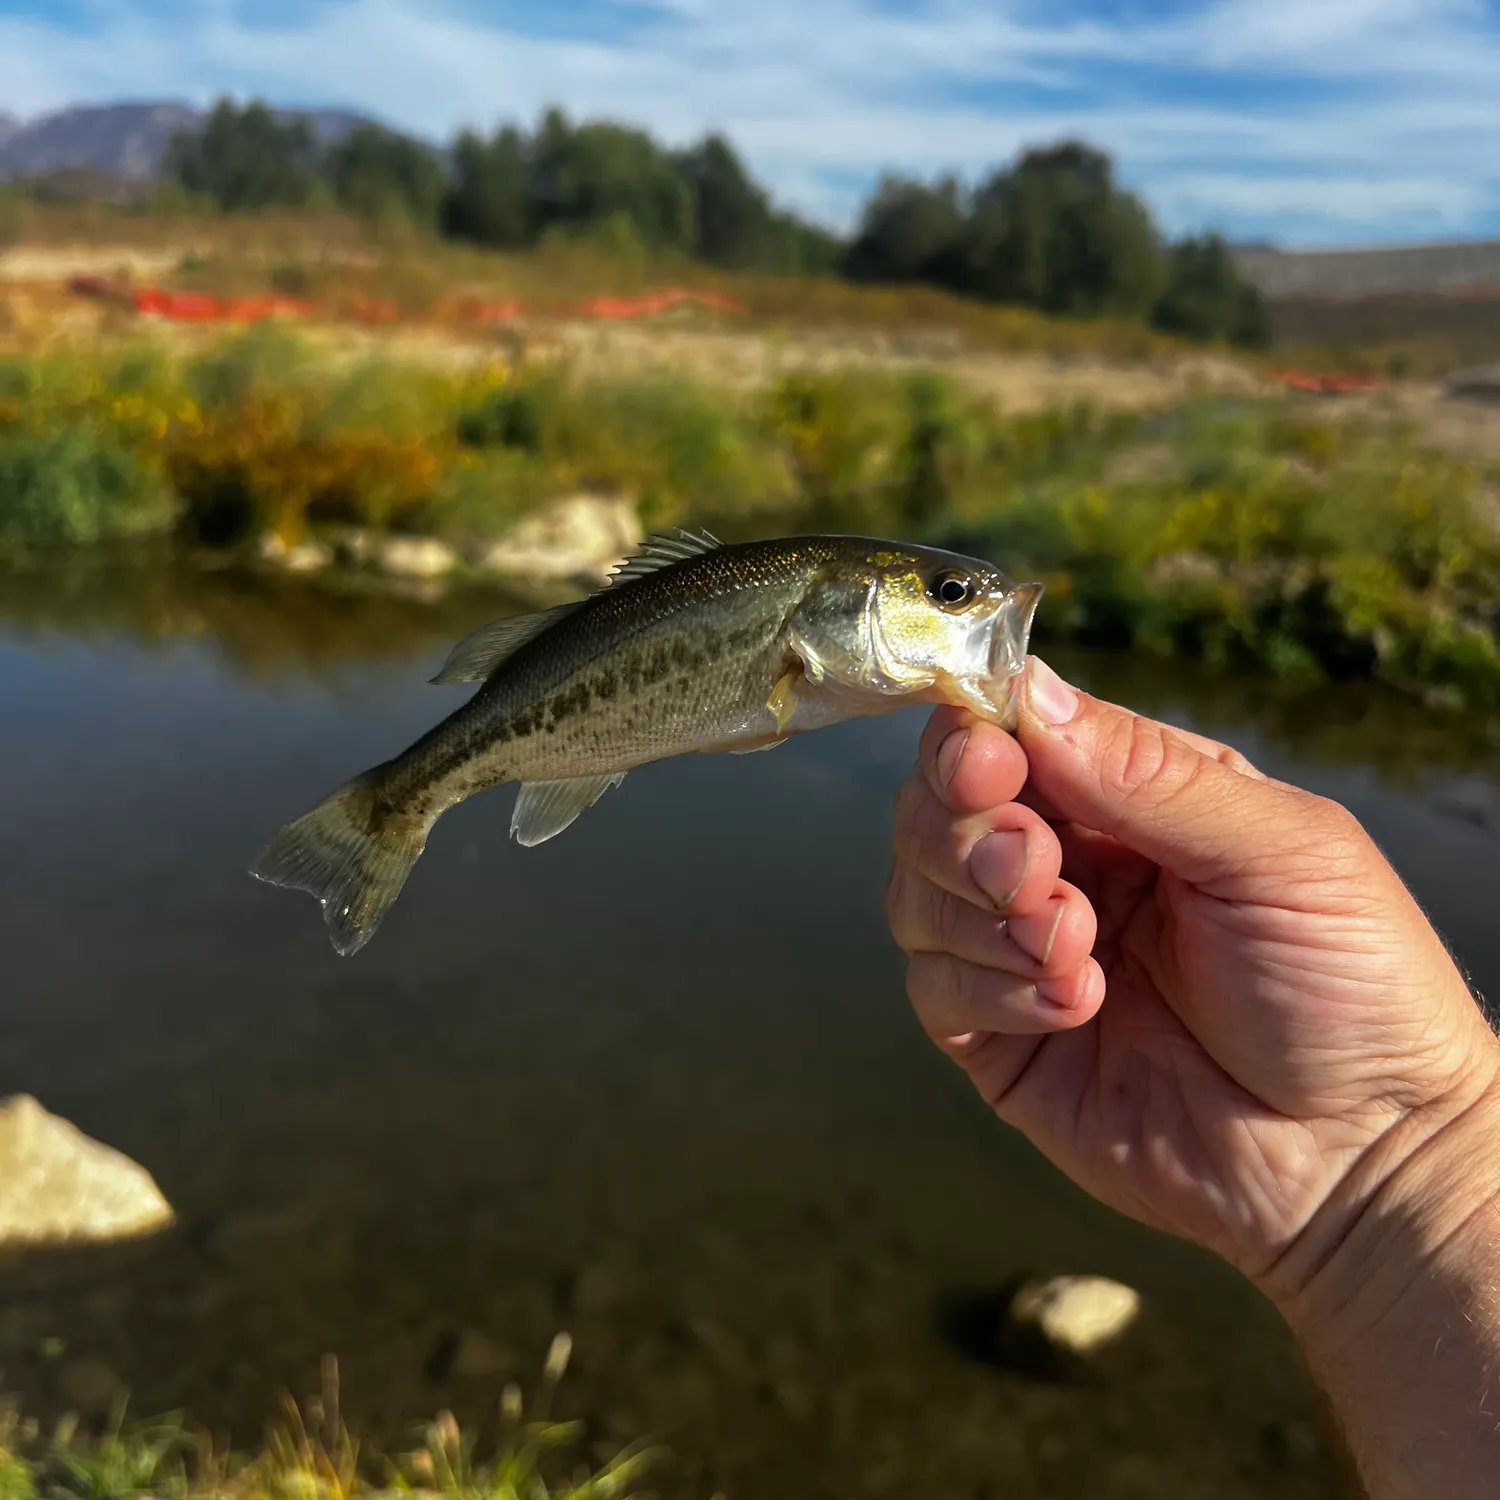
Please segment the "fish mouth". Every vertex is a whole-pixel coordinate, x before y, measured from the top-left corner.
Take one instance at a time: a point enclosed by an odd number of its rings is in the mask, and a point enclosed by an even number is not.
[[[1035,615],[1044,593],[1044,586],[1039,583],[1026,583],[1007,589],[995,614],[990,643],[988,670],[992,678],[1013,678],[1024,672],[1030,634]]]

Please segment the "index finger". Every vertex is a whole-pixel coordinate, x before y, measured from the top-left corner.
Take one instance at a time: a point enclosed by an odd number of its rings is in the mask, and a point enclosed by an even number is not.
[[[945,706],[934,710],[923,733],[919,749],[919,764],[934,795],[952,812],[963,817],[1014,802],[1029,774],[1025,755],[1017,741],[1002,729],[965,711]]]

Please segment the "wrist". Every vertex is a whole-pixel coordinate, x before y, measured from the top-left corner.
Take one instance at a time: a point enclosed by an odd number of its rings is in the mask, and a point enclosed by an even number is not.
[[[1423,1267],[1488,1204],[1500,1197],[1500,1041],[1486,1033],[1464,1081],[1441,1100],[1409,1113],[1362,1154],[1299,1237],[1262,1279],[1262,1289],[1301,1336],[1334,1342],[1361,1332],[1361,1324],[1379,1320],[1382,1294],[1396,1299],[1423,1274]]]
[[[1395,1160],[1362,1160],[1343,1204],[1331,1202],[1323,1212],[1343,1211],[1343,1229],[1295,1250],[1282,1270],[1283,1284],[1267,1288],[1305,1349],[1314,1373],[1332,1399],[1372,1493],[1380,1498],[1489,1495],[1472,1477],[1500,1472],[1500,1428],[1492,1414],[1500,1391],[1500,1072],[1492,1071],[1483,1086],[1451,1104],[1440,1120],[1416,1122],[1417,1137],[1388,1143]]]

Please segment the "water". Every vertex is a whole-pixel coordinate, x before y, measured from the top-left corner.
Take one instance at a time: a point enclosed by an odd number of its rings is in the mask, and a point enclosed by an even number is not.
[[[634,773],[562,838],[529,852],[505,841],[510,793],[480,797],[446,819],[374,945],[350,962],[333,956],[312,902],[255,884],[242,871],[267,832],[349,774],[401,747],[457,699],[425,683],[451,640],[493,602],[420,606],[196,575],[1,584],[0,685],[0,1093],[22,1089],[148,1166],[181,1215],[176,1231],[136,1247],[24,1259],[0,1270],[0,1361],[7,1385],[44,1413],[67,1398],[69,1359],[100,1359],[132,1387],[137,1412],[183,1407],[236,1441],[252,1441],[283,1391],[313,1391],[322,1353],[338,1353],[350,1420],[381,1437],[443,1407],[482,1425],[508,1377],[533,1384],[550,1337],[566,1327],[577,1349],[557,1410],[584,1418],[598,1451],[645,1434],[674,1450],[657,1486],[665,1496],[1322,1497],[1345,1493],[1295,1352],[1274,1314],[1222,1266],[1093,1206],[994,1121],[918,1034],[880,915],[890,801],[922,725],[915,715],[839,729],[760,757],[691,759]],[[1345,800],[1385,845],[1480,985],[1500,994],[1500,947],[1486,890],[1498,854],[1494,752],[1413,706],[1354,689],[1303,695],[1121,660],[1055,655],[1087,686],[1230,740],[1271,772]],[[966,1359],[943,1310],[1028,1268],[1112,1274],[1141,1288],[1149,1310],[1122,1379],[1100,1390],[1039,1384]]]

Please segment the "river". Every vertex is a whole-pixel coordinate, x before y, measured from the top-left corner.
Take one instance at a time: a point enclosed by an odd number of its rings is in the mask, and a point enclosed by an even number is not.
[[[0,1093],[23,1090],[149,1167],[180,1216],[174,1231],[136,1246],[14,1260],[0,1269],[0,1360],[6,1386],[43,1414],[58,1406],[67,1359],[100,1361],[130,1385],[138,1414],[183,1407],[235,1442],[251,1442],[283,1393],[315,1390],[321,1354],[337,1353],[350,1423],[383,1439],[444,1407],[482,1426],[511,1377],[531,1386],[553,1333],[570,1331],[576,1355],[555,1407],[584,1421],[597,1452],[644,1435],[672,1450],[655,1486],[666,1497],[970,1496],[1308,1500],[1345,1493],[1296,1353],[1273,1312],[1221,1265],[1094,1206],[992,1119],[918,1033],[880,915],[890,804],[922,724],[915,714],[828,731],[765,757],[690,759],[637,771],[560,839],[528,852],[505,840],[510,794],[481,797],[446,818],[376,942],[351,961],[334,957],[312,902],[249,880],[244,867],[269,831],[352,772],[397,750],[458,700],[426,682],[452,638],[496,607],[480,598],[431,607],[215,576],[0,581]],[[1229,740],[1270,772],[1344,800],[1385,846],[1481,987],[1500,994],[1500,942],[1490,890],[1497,859],[1497,755],[1463,725],[1362,687],[1305,691],[1213,678],[1190,667],[1058,651],[1054,662],[1091,689]],[[1146,1312],[1120,1376],[1098,1388],[1045,1384],[972,1361],[954,1327],[962,1309],[1026,1269],[1115,1275],[1143,1292]]]

